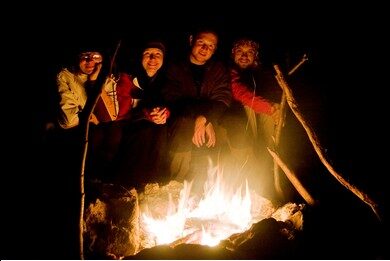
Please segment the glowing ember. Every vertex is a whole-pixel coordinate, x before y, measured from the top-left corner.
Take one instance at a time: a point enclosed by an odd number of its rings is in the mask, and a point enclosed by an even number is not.
[[[223,182],[222,173],[217,168],[213,168],[208,174],[208,179],[204,186],[204,192],[202,197],[190,194],[191,190],[192,182],[185,181],[184,184],[174,181],[165,186],[160,188],[157,184],[150,184],[146,186],[144,194],[140,195],[141,221],[141,249],[163,244],[170,244],[191,243],[214,246],[234,233],[240,233],[250,228],[252,224],[270,216],[275,213],[275,209],[270,201],[250,191],[247,182],[244,189],[240,186],[235,192]]]

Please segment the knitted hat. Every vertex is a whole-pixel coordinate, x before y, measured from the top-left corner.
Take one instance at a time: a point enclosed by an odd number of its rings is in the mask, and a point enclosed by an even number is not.
[[[158,41],[150,41],[148,42],[147,42],[144,48],[144,49],[151,48],[155,48],[160,49],[163,53],[164,55],[166,50],[165,47],[165,46],[162,42]]]

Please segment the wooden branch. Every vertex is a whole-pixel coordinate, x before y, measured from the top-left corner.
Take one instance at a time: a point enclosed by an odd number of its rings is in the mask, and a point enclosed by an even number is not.
[[[308,58],[306,54],[304,54],[302,58],[298,64],[291,69],[288,73],[289,76],[293,74],[302,64],[308,60]]]
[[[81,197],[80,201],[79,222],[79,248],[80,259],[84,261],[84,240],[83,235],[84,219],[85,197],[85,168],[88,149],[89,132],[91,115],[93,115],[94,108],[95,108],[99,99],[100,95],[96,95],[96,97],[90,97],[85,106],[84,109],[86,112],[86,117],[83,123],[81,120],[80,124],[84,131],[83,134],[83,142],[84,142],[83,146],[80,173],[80,189]],[[102,73],[98,77],[95,85],[100,87],[102,92],[104,85],[104,77]]]
[[[85,141],[83,151],[81,167],[80,182],[81,201],[79,213],[79,248],[80,260],[84,260],[84,240],[83,236],[84,216],[85,196],[84,174],[85,168],[85,160],[87,155],[88,141],[89,123],[87,123]]]
[[[89,98],[84,108],[86,112],[86,117],[84,129],[84,144],[82,154],[80,173],[80,189],[81,197],[80,202],[79,225],[79,244],[80,250],[79,248],[80,259],[83,260],[84,258],[84,240],[83,235],[85,199],[85,170],[86,160],[88,149],[89,130],[90,124],[90,119],[97,104],[99,99],[100,95],[96,95],[93,99]],[[104,92],[105,80],[107,79],[106,75],[101,71],[96,80],[95,86],[100,86],[100,93]],[[121,42],[120,40],[115,51],[114,55],[111,60],[108,76],[111,76],[113,67]]]
[[[279,149],[278,148],[280,142],[280,139],[282,127],[283,127],[285,122],[286,108],[286,97],[283,91],[282,98],[280,104],[279,116],[279,120],[275,130],[275,139],[274,141],[275,145],[275,149]],[[274,158],[273,160],[274,166],[274,183],[275,191],[276,191],[279,198],[284,198],[283,190],[282,190],[280,182],[280,175],[279,168],[278,164]]]
[[[313,198],[309,193],[303,186],[296,176],[293,171],[290,170],[287,166],[281,159],[276,152],[272,151],[271,149],[267,147],[268,150],[271,155],[276,163],[278,164],[292,184],[296,189],[298,192],[307,203],[312,206],[315,204],[315,200]]]
[[[286,96],[288,104],[292,111],[304,128],[319,158],[324,165],[333,176],[345,187],[353,193],[358,197],[364,202],[369,205],[380,221],[381,219],[379,212],[378,205],[366,194],[362,192],[356,187],[352,185],[347,181],[339,174],[333,168],[324,155],[322,147],[315,133],[306,121],[300,112],[297,104],[288,85],[284,79],[280,69],[279,69],[278,65],[274,65],[274,70],[275,68],[277,74],[276,78],[278,82]]]
[[[277,150],[280,142],[281,132],[282,129],[285,123],[286,111],[286,96],[284,92],[285,91],[283,91],[280,104],[279,117],[279,121],[276,127],[275,132],[274,142],[275,144],[275,149]],[[282,199],[284,197],[282,187],[281,189],[280,178],[279,167],[275,159],[274,160],[274,186],[278,196]],[[302,58],[288,73],[289,76],[293,74],[300,66],[308,60],[307,56],[305,53]]]

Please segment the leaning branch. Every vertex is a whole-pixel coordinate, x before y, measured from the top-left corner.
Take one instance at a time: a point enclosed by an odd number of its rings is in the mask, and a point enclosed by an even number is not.
[[[277,149],[279,145],[280,141],[281,133],[283,125],[284,126],[286,114],[286,96],[284,92],[283,93],[281,99],[280,105],[279,116],[279,120],[277,126],[276,124],[275,133],[275,149]],[[279,168],[278,164],[274,158],[274,186],[276,191],[280,198],[284,197],[283,196],[283,193],[280,182]],[[304,54],[302,58],[288,73],[289,76],[293,74],[298,68],[308,60],[308,58],[306,54]]]
[[[292,92],[285,80],[277,64],[273,66],[276,72],[276,78],[278,82],[286,96],[288,105],[291,109],[304,128],[315,150],[321,161],[332,175],[345,187],[353,193],[358,197],[364,202],[369,205],[379,220],[381,220],[379,213],[378,205],[366,194],[362,192],[356,187],[351,184],[347,181],[339,174],[338,174],[330,164],[324,155],[322,147],[315,133],[306,121],[300,112],[297,104],[292,94]]]
[[[91,99],[86,101],[87,103],[84,108],[85,112],[85,117],[81,124],[86,124],[82,126],[84,131],[83,134],[83,142],[84,142],[82,150],[82,155],[80,173],[80,190],[81,196],[80,200],[79,221],[79,248],[80,260],[84,260],[84,240],[83,236],[84,218],[85,196],[85,173],[86,161],[88,149],[89,136],[90,122],[89,120],[93,114],[94,109],[96,106],[100,96],[100,94],[103,90],[104,85],[103,78],[100,74],[95,84],[100,87],[100,91],[95,97],[91,97]]]
[[[293,171],[291,171],[288,167],[281,159],[276,152],[273,151],[269,148],[267,148],[274,160],[280,167],[286,175],[287,177],[298,192],[308,204],[312,206],[315,204],[315,200],[313,198],[300,182],[296,176]]]

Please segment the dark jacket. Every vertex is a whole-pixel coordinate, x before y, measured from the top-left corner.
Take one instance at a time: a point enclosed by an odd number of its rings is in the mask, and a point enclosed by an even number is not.
[[[171,65],[167,71],[167,81],[162,91],[163,97],[170,109],[173,117],[191,117],[195,118],[200,115],[204,115],[213,124],[217,123],[225,111],[231,105],[232,95],[230,81],[230,76],[228,68],[220,62],[210,61],[206,63],[202,83],[198,89],[191,69],[191,62],[187,61]]]

